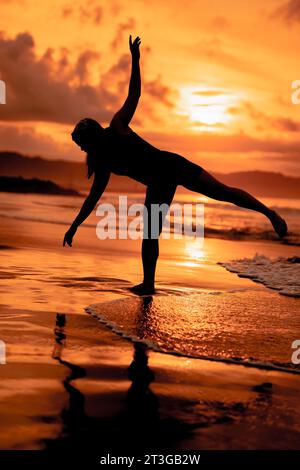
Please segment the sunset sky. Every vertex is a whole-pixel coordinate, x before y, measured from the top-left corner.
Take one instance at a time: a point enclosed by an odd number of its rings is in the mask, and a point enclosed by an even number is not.
[[[70,139],[70,133],[78,120],[84,117],[92,117],[107,125],[126,97],[130,72],[129,34],[141,36],[142,97],[131,127],[157,147],[179,153],[203,166],[210,171],[225,172],[256,169],[281,172],[300,176],[300,106],[291,103],[292,82],[300,78],[300,0],[186,0],[76,1],[46,0],[42,2],[27,0],[0,0],[1,13],[0,26],[0,78],[7,83],[7,105],[0,105],[0,150],[16,150],[28,155],[40,155],[47,158],[81,160],[83,155]]]

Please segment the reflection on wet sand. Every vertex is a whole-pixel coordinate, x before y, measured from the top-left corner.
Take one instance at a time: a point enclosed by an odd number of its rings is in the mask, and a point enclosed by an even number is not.
[[[122,405],[121,409],[115,415],[110,417],[93,416],[87,414],[85,408],[85,397],[76,381],[86,376],[85,369],[63,359],[63,352],[66,342],[66,314],[57,314],[54,332],[54,343],[53,358],[71,371],[63,380],[63,385],[68,395],[68,404],[61,412],[62,429],[58,439],[45,441],[47,450],[55,450],[80,445],[80,449],[88,449],[92,451],[108,448],[131,448],[146,449],[174,445],[182,439],[188,437],[194,426],[182,422],[174,417],[161,417],[159,411],[159,400],[150,388],[150,384],[155,380],[155,376],[148,364],[148,349],[146,345],[138,342],[134,344],[133,360],[126,371],[131,384],[125,397],[119,397]],[[146,317],[148,305],[151,299],[144,299]],[[102,399],[101,395],[95,399]]]
[[[174,403],[170,404],[170,396],[163,394],[157,395],[150,386],[155,384],[155,375],[149,366],[148,346],[138,341],[133,344],[133,359],[126,371],[130,384],[129,388],[113,392],[108,395],[96,392],[92,397],[82,393],[80,379],[88,378],[88,372],[82,367],[63,359],[63,354],[67,339],[66,330],[66,315],[57,313],[54,333],[54,344],[53,357],[69,371],[63,381],[64,388],[67,393],[68,404],[62,409],[60,417],[62,424],[60,435],[56,439],[44,441],[47,450],[77,449],[93,452],[102,452],[106,449],[138,449],[139,451],[153,449],[179,448],[182,442],[192,441],[195,436],[201,441],[201,431],[208,430],[212,427],[233,424],[244,426],[256,417],[272,415],[273,399],[272,383],[257,384],[253,386],[254,398],[237,401],[223,401],[215,398],[194,400],[187,396],[174,396]],[[142,299],[143,307],[139,321],[141,335],[151,309],[152,298],[146,297]],[[113,410],[108,413],[103,412],[106,406]],[[92,400],[92,405],[87,406],[86,402]],[[101,369],[97,379],[101,381]],[[200,373],[197,381],[202,381]],[[102,411],[99,415],[99,403]]]

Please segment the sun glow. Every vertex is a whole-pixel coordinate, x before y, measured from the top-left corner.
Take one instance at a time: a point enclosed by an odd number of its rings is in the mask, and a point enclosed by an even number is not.
[[[185,261],[179,261],[175,264],[182,266],[189,267],[198,267],[205,261],[206,255],[205,251],[203,248],[203,239],[195,239],[197,240],[189,241],[185,242],[184,252]]]
[[[201,89],[194,87],[184,87],[180,90],[181,94],[181,98],[178,107],[178,113],[187,116],[191,123],[192,128],[210,131],[215,131],[219,128],[224,128],[232,120],[232,116],[229,111],[229,107],[232,106],[233,98],[230,94],[223,90],[207,89]]]
[[[204,240],[200,239],[195,241],[189,242],[187,242],[185,246],[185,250],[188,256],[199,263],[201,260],[202,262],[205,257],[205,253],[203,249],[203,241]]]
[[[219,125],[217,126],[224,125],[224,124],[229,121],[230,117],[226,113],[226,107],[223,105],[195,105],[190,108],[189,115],[190,113],[190,119],[196,123],[213,126]]]

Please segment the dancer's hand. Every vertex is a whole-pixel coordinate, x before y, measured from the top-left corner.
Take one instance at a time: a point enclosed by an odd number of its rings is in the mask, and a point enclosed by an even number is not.
[[[130,34],[129,39],[129,45],[131,53],[133,58],[138,59],[140,58],[140,53],[139,48],[141,41],[142,40],[138,37],[137,36],[133,42],[132,41],[132,37]]]
[[[67,243],[71,248],[72,246],[72,244],[73,238],[77,230],[71,227],[70,227],[70,229],[66,232],[64,237],[63,246],[67,245],[65,244]]]

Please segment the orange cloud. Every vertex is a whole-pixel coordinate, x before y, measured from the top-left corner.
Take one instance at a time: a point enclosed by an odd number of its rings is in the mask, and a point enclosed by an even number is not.
[[[261,111],[256,108],[249,102],[242,103],[240,108],[231,107],[228,111],[232,114],[237,114],[241,113],[246,112],[248,116],[252,119],[255,125],[257,130],[263,130],[267,131],[271,128],[272,129],[277,129],[284,132],[298,132],[300,129],[300,122],[293,119],[287,117],[279,116],[269,115]]]
[[[75,19],[81,23],[84,22],[90,22],[96,24],[94,25],[99,25],[102,19],[103,15],[103,8],[94,1],[90,0],[84,5],[75,5],[72,3],[68,4],[63,7],[61,12],[62,18],[66,19],[70,18]]]
[[[118,45],[124,43],[125,35],[124,33],[127,31],[129,32],[133,31],[136,25],[136,21],[132,18],[128,18],[127,22],[118,24],[117,32],[112,42],[111,43],[111,47],[114,52],[117,49]]]
[[[217,16],[215,17],[214,17],[211,23],[212,28],[218,31],[223,30],[228,30],[230,27],[230,23],[228,19],[223,16]]]
[[[273,16],[278,17],[282,19],[289,24],[294,23],[300,22],[300,1],[298,0],[289,0],[289,1],[285,3],[281,6],[276,9],[273,15]]]
[[[277,161],[283,171],[297,165],[299,118],[299,107],[290,105],[290,82],[298,77],[299,67],[296,48],[298,29],[285,27],[299,22],[299,1],[280,0],[265,2],[254,0],[245,8],[244,2],[233,0],[217,0],[208,4],[197,0],[178,1],[144,0],[98,2],[94,0],[55,0],[43,3],[18,0],[5,2],[0,0],[2,17],[7,17],[5,34],[0,35],[0,78],[6,81],[8,104],[0,109],[0,119],[7,122],[10,129],[1,130],[1,147],[14,144],[13,126],[15,129],[15,141],[22,151],[22,134],[27,153],[34,151],[53,158],[56,154],[64,158],[71,158],[71,149],[60,147],[68,126],[72,127],[79,118],[90,115],[105,125],[126,98],[130,72],[130,57],[128,47],[128,33],[140,35],[142,39],[141,57],[142,95],[132,126],[140,125],[137,130],[150,138],[157,129],[153,143],[197,160],[205,154],[205,164],[210,168],[224,163],[227,169],[262,167],[265,153],[265,166]],[[28,136],[21,133],[29,126],[36,130]],[[277,22],[270,14],[277,6]],[[27,31],[22,33],[25,20]],[[52,145],[57,138],[57,147]]]
[[[207,61],[223,67],[247,74],[257,74],[259,67],[254,63],[252,61],[251,57],[234,53],[232,45],[226,43],[226,41],[214,35],[214,36],[205,37],[203,38],[192,46],[188,46],[189,51],[199,58],[205,59]]]
[[[70,62],[68,49],[62,47],[57,58],[54,50],[49,48],[42,56],[37,57],[34,39],[30,33],[26,32],[18,34],[14,39],[7,39],[3,32],[0,37],[0,68],[3,80],[7,83],[7,105],[0,108],[0,119],[10,121],[37,121],[61,123],[74,123],[84,116],[90,116],[102,122],[108,122],[126,97],[130,73],[130,54],[123,54],[106,72],[101,74],[96,85],[89,84],[89,68],[101,55],[93,50],[86,50],[78,55],[74,65]],[[143,86],[146,97],[158,96],[164,105],[170,106],[168,99],[169,87],[162,84],[159,78],[151,81],[143,80]],[[148,109],[152,107],[150,99]]]
[[[70,159],[74,160],[74,145],[71,140],[69,135],[69,143],[63,144],[57,142],[47,133],[38,132],[32,125],[26,125],[21,127],[10,125],[0,125],[0,131],[1,151],[17,151],[29,155],[44,156],[56,159]]]

